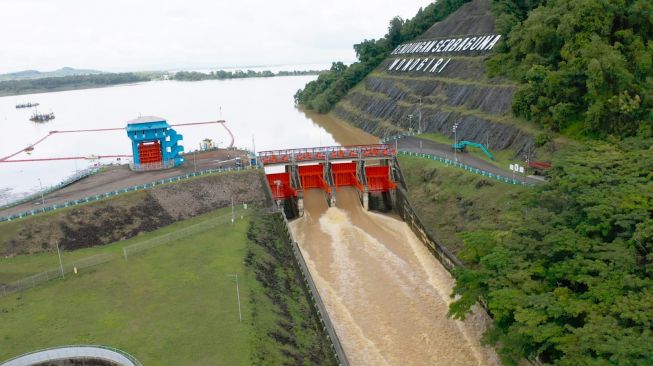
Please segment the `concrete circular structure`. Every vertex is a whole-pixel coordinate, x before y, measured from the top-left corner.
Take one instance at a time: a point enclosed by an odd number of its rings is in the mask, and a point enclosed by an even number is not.
[[[92,345],[76,345],[72,346],[66,346],[49,348],[28,353],[3,362],[0,366],[28,366],[67,360],[94,360],[113,363],[123,366],[142,366],[140,362],[126,352],[111,347]]]

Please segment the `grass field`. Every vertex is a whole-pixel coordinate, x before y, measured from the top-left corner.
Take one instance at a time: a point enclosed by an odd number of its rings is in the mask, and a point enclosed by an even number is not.
[[[70,262],[89,257],[93,255],[108,253],[122,258],[122,248],[135,244],[203,222],[226,215],[230,217],[231,209],[225,208],[172,224],[157,230],[141,234],[132,238],[106,245],[70,251],[62,251],[63,262]],[[56,251],[49,252],[9,257],[0,257],[0,283],[7,283],[43,271],[57,268],[59,264]],[[12,234],[20,228],[21,221],[28,220],[46,221],[53,215],[60,212],[49,212],[32,217],[0,224],[0,240],[4,237]],[[146,192],[133,192],[110,199],[114,202],[118,202],[126,200],[139,200]]]
[[[64,261],[100,253],[115,253],[116,259],[88,269],[77,275],[67,275],[65,280],[54,280],[31,289],[0,298],[0,360],[40,348],[69,344],[101,344],[120,348],[132,354],[145,365],[249,365],[256,338],[250,317],[250,294],[263,290],[254,275],[243,264],[247,246],[246,234],[249,218],[239,219],[233,224],[220,225],[197,234],[135,254],[126,261],[122,258],[122,247],[221,215],[230,215],[230,209],[222,209],[128,240],[104,246],[63,253]],[[29,255],[0,260],[0,282],[57,266],[56,254]],[[238,274],[244,321],[240,324],[235,283],[230,274]],[[258,317],[275,317],[272,311],[262,314],[259,308]]]
[[[513,203],[517,196],[529,188],[502,183],[457,168],[453,168],[432,160],[414,157],[400,156],[399,160],[408,188],[409,199],[423,221],[424,225],[437,235],[439,241],[458,256],[464,248],[464,236],[493,234],[502,229],[516,224]]]

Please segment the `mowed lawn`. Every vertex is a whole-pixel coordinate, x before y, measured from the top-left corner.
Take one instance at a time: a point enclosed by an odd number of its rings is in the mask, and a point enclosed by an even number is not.
[[[56,279],[31,289],[0,298],[0,361],[23,353],[42,348],[70,344],[100,344],[115,347],[130,353],[146,365],[247,365],[255,335],[249,318],[251,291],[260,291],[260,285],[244,266],[248,217],[240,220],[240,214],[235,224],[225,223],[196,234],[131,255],[127,261],[121,258],[122,241],[105,247],[86,250],[90,254],[107,251],[117,253],[115,260],[83,270],[78,275],[68,274],[64,280]],[[231,215],[229,208],[172,225],[179,228],[221,215]],[[240,324],[235,282],[231,274],[237,274],[240,282],[240,297],[244,320]],[[168,227],[125,242],[132,244],[172,230]],[[24,266],[30,266],[28,255],[14,260]],[[35,257],[37,263],[51,262],[51,255]],[[82,256],[76,253],[63,253],[63,258]]]

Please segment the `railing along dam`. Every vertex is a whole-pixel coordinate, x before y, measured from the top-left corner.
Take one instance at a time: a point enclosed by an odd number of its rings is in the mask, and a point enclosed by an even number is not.
[[[453,281],[450,274],[415,235],[409,226],[392,213],[384,214],[367,210],[369,199],[365,195],[379,195],[385,209],[395,204],[396,174],[393,156],[395,152],[387,145],[374,145],[375,149],[370,146],[323,148],[323,155],[307,157],[298,162],[296,151],[288,151],[286,162],[284,155],[276,154],[275,163],[285,165],[286,172],[268,174],[268,182],[274,198],[298,218],[289,223],[294,236],[351,365],[498,365],[499,361],[493,349],[480,346],[480,336],[489,323],[486,313],[479,309],[463,322],[447,318]],[[263,165],[270,165],[273,156],[265,151]],[[348,153],[351,165],[332,168],[336,164],[343,164]],[[365,172],[371,172],[374,187],[370,191],[370,179]],[[322,167],[302,169],[303,164]],[[309,174],[312,178],[300,177],[302,171]],[[337,179],[334,172],[342,174]],[[342,185],[335,185],[336,178]]]

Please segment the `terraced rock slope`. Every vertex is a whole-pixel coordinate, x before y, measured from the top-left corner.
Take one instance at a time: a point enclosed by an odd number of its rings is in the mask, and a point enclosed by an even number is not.
[[[495,30],[495,19],[490,10],[489,0],[472,0],[444,20],[435,24],[419,38],[398,47],[391,56],[346,95],[333,111],[336,116],[378,136],[383,136],[409,129],[412,121],[412,129],[428,132],[435,132],[454,138],[453,127],[457,124],[457,140],[470,140],[489,144],[493,150],[510,149],[517,155],[522,155],[533,148],[533,132],[528,125],[512,116],[511,111],[512,98],[517,89],[516,85],[506,80],[486,77],[484,61],[491,53],[500,37]]]

